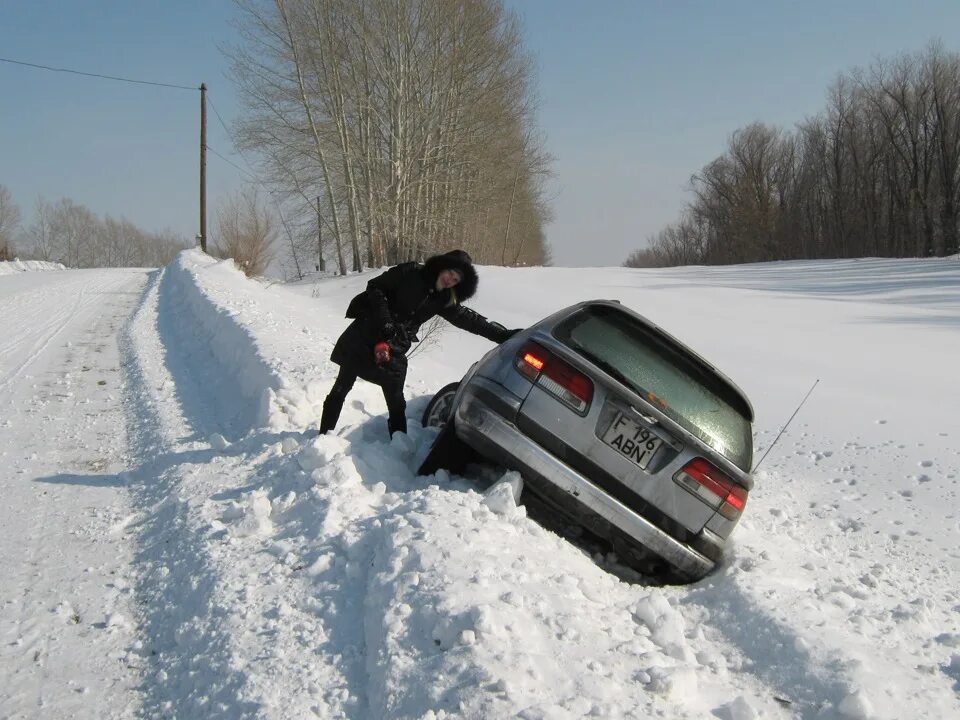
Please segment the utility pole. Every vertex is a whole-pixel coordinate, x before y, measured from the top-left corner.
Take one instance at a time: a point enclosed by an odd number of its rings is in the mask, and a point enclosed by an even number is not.
[[[201,117],[200,140],[200,236],[201,248],[203,252],[207,252],[206,195],[206,92],[207,88],[204,82],[200,87]]]
[[[322,227],[321,204],[321,199],[319,195],[317,198],[317,210],[318,232],[318,262],[316,266],[317,270],[321,272],[325,271],[325,264],[322,249]]]

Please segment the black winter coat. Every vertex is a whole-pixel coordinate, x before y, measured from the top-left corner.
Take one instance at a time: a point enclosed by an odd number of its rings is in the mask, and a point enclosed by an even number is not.
[[[366,290],[353,298],[345,316],[355,319],[337,340],[330,359],[363,379],[379,384],[404,380],[407,368],[406,354],[414,341],[418,341],[416,334],[423,323],[439,315],[457,327],[499,343],[507,339],[513,333],[462,305],[461,301],[472,295],[477,285],[477,277],[467,254],[460,250],[429,258],[425,264],[410,262],[395,266],[369,281]],[[464,274],[464,280],[453,288],[437,291],[435,287],[437,277],[443,269],[455,269]],[[374,359],[374,345],[385,340],[391,345],[391,362],[377,367]],[[386,326],[393,326],[395,332],[388,338]]]

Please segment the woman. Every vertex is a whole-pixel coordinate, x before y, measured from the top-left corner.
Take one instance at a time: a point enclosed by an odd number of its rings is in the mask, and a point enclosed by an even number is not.
[[[358,377],[382,387],[389,413],[388,427],[390,434],[407,431],[403,390],[407,369],[407,354],[421,325],[438,314],[457,327],[499,343],[519,332],[492,322],[460,304],[476,293],[478,277],[469,255],[460,249],[428,258],[424,264],[409,262],[395,266],[370,281],[366,290],[352,299],[345,315],[354,320],[338,339],[330,359],[340,366],[340,372],[325,402],[319,431],[321,435],[334,429],[346,397]]]

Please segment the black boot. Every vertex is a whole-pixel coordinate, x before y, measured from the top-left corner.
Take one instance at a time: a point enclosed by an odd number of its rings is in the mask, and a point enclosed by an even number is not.
[[[326,399],[324,403],[319,430],[319,435],[323,435],[335,429],[344,401],[343,396],[335,396],[332,392]]]
[[[388,409],[388,430],[391,438],[394,432],[407,432],[407,424],[405,412],[406,408],[406,403],[403,394],[403,382],[401,378],[400,380],[387,383],[382,386],[384,395]]]
[[[324,402],[319,431],[319,435],[323,435],[335,428],[346,397],[356,380],[356,375],[342,369]]]

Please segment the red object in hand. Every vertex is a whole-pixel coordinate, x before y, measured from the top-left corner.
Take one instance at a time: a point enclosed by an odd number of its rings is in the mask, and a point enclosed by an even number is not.
[[[390,362],[391,356],[389,343],[382,341],[374,345],[374,353],[375,363],[378,365],[384,364]]]

